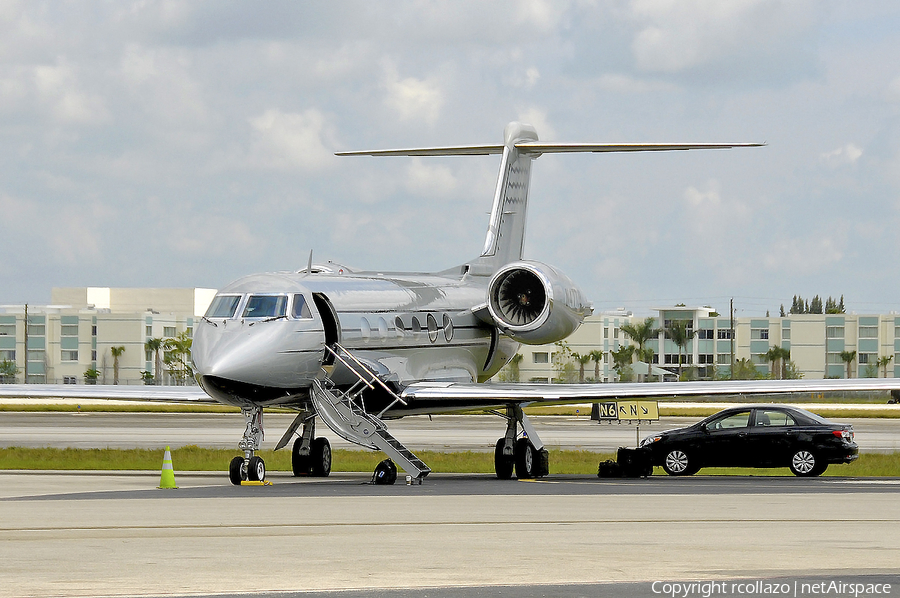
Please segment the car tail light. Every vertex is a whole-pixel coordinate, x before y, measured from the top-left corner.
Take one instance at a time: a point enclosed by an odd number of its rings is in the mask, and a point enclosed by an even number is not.
[[[832,433],[836,436],[844,440],[849,442],[853,440],[854,434],[852,430],[843,429],[841,430],[833,430]]]

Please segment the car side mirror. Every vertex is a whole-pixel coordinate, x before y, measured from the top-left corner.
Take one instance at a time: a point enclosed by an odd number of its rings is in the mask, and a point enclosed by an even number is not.
[[[709,431],[708,424],[703,423],[701,426],[702,431],[708,434],[709,434]]]

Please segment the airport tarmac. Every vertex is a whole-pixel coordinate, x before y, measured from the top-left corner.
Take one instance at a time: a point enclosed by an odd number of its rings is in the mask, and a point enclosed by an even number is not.
[[[239,414],[61,412],[1,412],[0,417],[0,446],[96,448],[161,448],[167,445],[175,448],[187,445],[216,448],[235,448],[244,430],[244,418]],[[388,422],[391,432],[413,450],[492,451],[497,440],[505,432],[505,421],[498,417],[487,415],[440,415],[432,417],[414,416]],[[553,449],[586,450],[611,453],[621,446],[634,446],[638,438],[659,431],[690,425],[701,418],[692,417],[664,417],[660,421],[642,425],[638,435],[634,425],[593,422],[586,416],[530,416],[544,444]],[[853,425],[861,452],[900,452],[900,418],[839,419]],[[273,448],[293,419],[293,414],[265,414],[266,436],[262,448]],[[334,448],[359,449],[334,434],[324,425],[318,425],[316,434],[328,437]]]
[[[329,478],[298,480],[285,474],[272,474],[270,486],[233,487],[219,473],[176,475],[178,490],[157,490],[158,474],[131,472],[106,473],[0,472],[0,596],[275,595],[285,592],[364,589],[385,596],[439,595],[594,596],[609,595],[654,596],[652,582],[715,580],[887,580],[900,588],[897,564],[900,560],[900,480],[884,479],[709,477],[602,480],[592,476],[552,476],[542,481],[499,481],[488,475],[431,475],[422,486],[375,486],[367,484],[369,473],[337,474]]]

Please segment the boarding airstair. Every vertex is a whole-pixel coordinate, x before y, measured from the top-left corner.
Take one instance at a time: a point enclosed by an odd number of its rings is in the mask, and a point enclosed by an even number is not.
[[[329,378],[313,380],[310,395],[317,413],[330,429],[345,440],[364,447],[383,451],[411,476],[411,482],[420,483],[431,472],[430,468],[390,433],[381,418],[385,412],[398,403],[406,404],[404,400],[391,389],[367,367],[339,345],[335,343],[335,348],[325,347],[358,378],[357,382],[347,390],[341,390],[335,387]],[[366,390],[375,390],[375,383],[395,399],[377,415],[368,413],[365,409],[363,394]]]

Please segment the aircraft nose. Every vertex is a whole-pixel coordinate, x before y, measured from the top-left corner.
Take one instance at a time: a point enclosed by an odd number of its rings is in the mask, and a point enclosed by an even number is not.
[[[296,322],[282,321],[247,323],[230,321],[218,326],[205,325],[196,331],[192,352],[195,369],[200,376],[207,376],[255,385],[294,388],[308,382],[317,373],[324,351],[324,331],[298,328]]]

